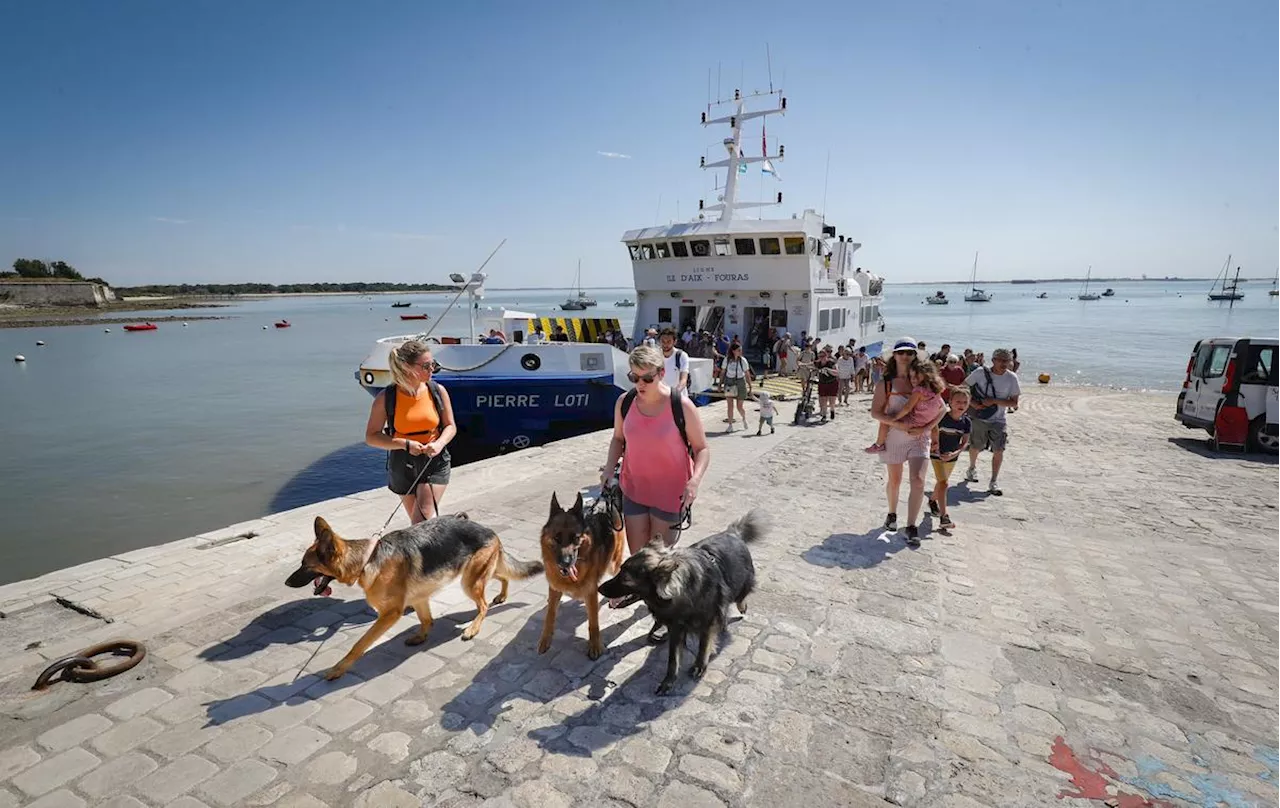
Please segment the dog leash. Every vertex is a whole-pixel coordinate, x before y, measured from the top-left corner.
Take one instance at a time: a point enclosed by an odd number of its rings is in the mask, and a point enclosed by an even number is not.
[[[384,532],[401,508],[403,504],[397,504],[382,525],[371,537],[363,562],[362,567],[367,564]],[[418,473],[410,487],[411,491],[416,489],[426,471],[430,466],[433,459],[440,455],[436,455],[429,460]],[[438,502],[434,493],[434,487],[428,482],[427,484],[433,503],[433,510],[439,515]]]

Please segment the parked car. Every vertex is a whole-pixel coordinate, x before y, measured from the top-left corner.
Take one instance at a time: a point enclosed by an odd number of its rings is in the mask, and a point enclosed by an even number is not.
[[[1277,437],[1278,385],[1277,338],[1211,338],[1198,341],[1191,354],[1182,391],[1178,397],[1175,418],[1188,428],[1207,430],[1214,444],[1244,444],[1254,450],[1275,453],[1280,442]]]

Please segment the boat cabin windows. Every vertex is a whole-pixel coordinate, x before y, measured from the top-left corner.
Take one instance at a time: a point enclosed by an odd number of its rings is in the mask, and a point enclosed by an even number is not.
[[[710,254],[710,244],[709,240],[691,240],[689,244],[693,257],[708,257]]]
[[[668,244],[665,242],[659,242],[654,247],[657,259],[665,259],[670,257],[670,252]]]
[[[650,260],[654,258],[654,249],[652,245],[644,244],[640,246],[641,254],[643,260]]]
[[[809,252],[813,255],[822,255],[823,252],[822,243],[819,239],[812,237],[808,237],[809,247]]]
[[[759,239],[760,254],[765,255],[781,255],[780,240],[776,237],[763,237]]]
[[[769,325],[774,328],[781,329],[785,329],[788,324],[788,312],[784,309],[774,309],[770,311],[770,321]]]
[[[628,245],[630,254],[633,261],[637,261],[641,260],[641,249],[639,245],[635,244]]]
[[[783,238],[785,249],[786,255],[803,255],[805,247],[805,238],[802,236],[787,236]]]
[[[688,245],[682,241],[671,242],[672,253],[675,258],[684,258],[689,257]]]
[[[751,238],[734,238],[734,245],[735,253],[740,256],[747,255],[752,255],[756,254],[755,244],[755,240]]]
[[[831,311],[827,309],[822,309],[819,311],[818,332],[824,332],[831,329],[830,320]]]
[[[674,322],[672,315],[672,309],[668,307],[666,308],[659,308],[658,313],[658,322],[669,324]]]
[[[722,257],[731,255],[730,248],[730,243],[728,237],[716,237],[714,240],[715,255]]]

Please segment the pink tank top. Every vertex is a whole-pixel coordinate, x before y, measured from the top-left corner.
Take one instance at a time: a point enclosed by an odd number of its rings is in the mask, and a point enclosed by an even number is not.
[[[912,390],[921,394],[922,398],[918,401],[913,409],[902,420],[905,425],[912,427],[920,427],[929,424],[940,414],[946,405],[941,395],[928,388],[921,387]]]
[[[693,473],[693,462],[673,418],[670,403],[666,396],[660,400],[657,415],[649,416],[641,412],[639,400],[634,401],[623,422],[623,435],[626,443],[620,480],[623,491],[628,498],[639,504],[677,514],[681,509],[681,499],[685,486]]]

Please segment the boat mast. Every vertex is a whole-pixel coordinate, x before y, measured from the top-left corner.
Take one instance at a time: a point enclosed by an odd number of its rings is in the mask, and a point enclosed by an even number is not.
[[[975,255],[973,265],[971,276],[971,294],[976,288],[976,271],[978,263],[978,259],[979,251],[975,251]]]
[[[745,173],[748,164],[784,159],[785,148],[780,145],[776,154],[757,157],[747,157],[741,152],[742,124],[749,120],[775,114],[786,114],[787,102],[780,90],[742,96],[740,89],[735,89],[732,100],[718,101],[708,105],[708,109],[702,113],[701,123],[705,126],[727,122],[732,132],[732,137],[727,137],[721,142],[729,155],[726,159],[709,163],[703,156],[700,164],[703,169],[727,168],[726,186],[717,204],[705,206],[703,200],[698,201],[700,211],[721,211],[720,221],[732,221],[737,210],[781,204],[782,194],[778,193],[775,201],[763,202],[737,202],[738,180],[740,173]],[[748,112],[745,107],[748,101],[778,95],[778,107]],[[732,103],[734,114],[717,118],[709,118],[711,107]]]

